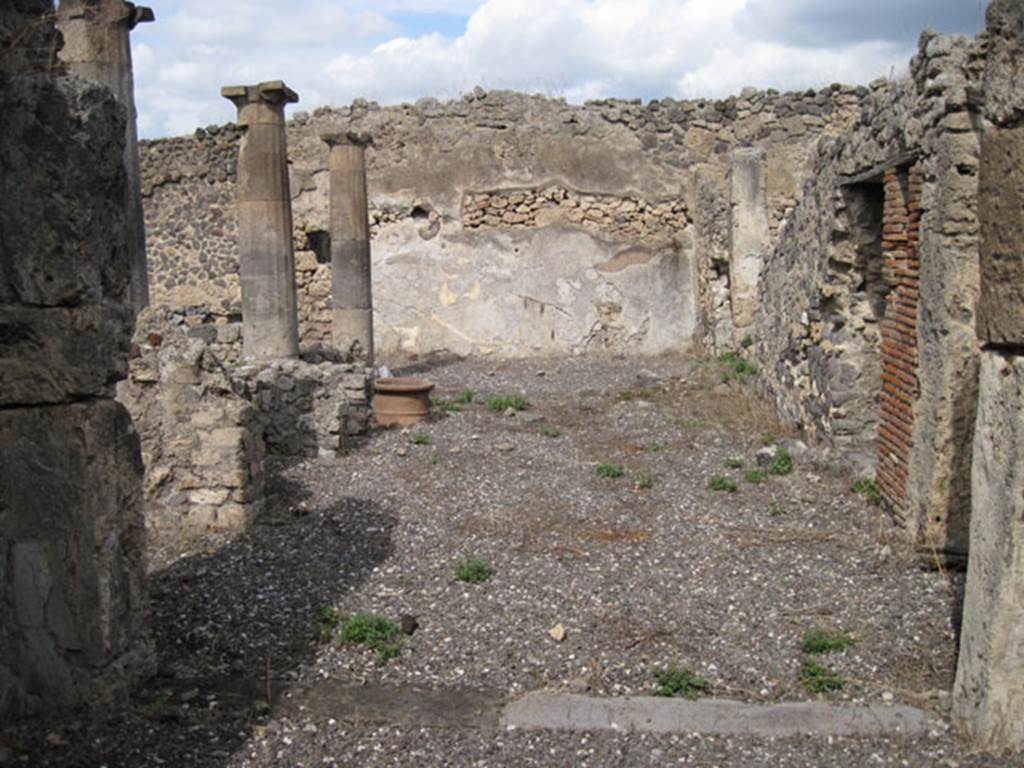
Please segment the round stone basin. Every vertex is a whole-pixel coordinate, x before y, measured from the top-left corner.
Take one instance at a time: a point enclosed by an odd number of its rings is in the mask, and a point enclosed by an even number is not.
[[[430,393],[435,385],[428,380],[408,377],[394,377],[375,380],[373,406],[375,424],[385,427],[410,425],[424,421],[429,417],[430,403]]]

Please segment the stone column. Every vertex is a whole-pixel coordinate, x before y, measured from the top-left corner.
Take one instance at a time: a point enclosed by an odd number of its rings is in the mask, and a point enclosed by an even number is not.
[[[332,272],[332,339],[335,347],[372,366],[374,356],[371,266],[365,152],[370,137],[349,132],[325,134],[320,137],[330,146],[330,225]]]
[[[148,273],[143,210],[142,206],[132,63],[129,33],[139,23],[155,21],[152,9],[121,0],[61,0],[57,16],[58,26],[64,37],[64,46],[59,56],[72,73],[108,87],[127,112],[125,135],[124,162],[128,179],[126,209],[130,236],[129,243],[131,270],[129,301],[136,313],[149,304]]]
[[[243,311],[243,355],[247,358],[266,359],[298,357],[297,307],[291,209],[284,113],[285,104],[298,102],[298,96],[281,81],[272,81],[248,86],[229,86],[222,89],[222,96],[232,101],[238,109],[237,125],[245,129],[240,148],[236,186],[239,235],[240,277]]]
[[[753,325],[758,304],[758,281],[770,239],[765,174],[765,151],[760,148],[742,148],[734,151],[730,158],[729,184],[730,188],[730,294],[735,338],[736,342],[748,335]]]

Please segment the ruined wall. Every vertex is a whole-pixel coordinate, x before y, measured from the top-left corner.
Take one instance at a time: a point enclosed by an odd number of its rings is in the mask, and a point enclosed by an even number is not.
[[[340,363],[313,352],[303,360],[277,360],[253,364],[241,364],[241,329],[237,323],[205,324],[198,315],[179,315],[163,308],[149,308],[140,315],[127,379],[118,386],[118,399],[127,406],[140,435],[145,466],[146,525],[156,528],[200,530],[245,529],[261,514],[264,500],[264,459],[267,454],[310,457],[335,456],[346,449],[349,437],[366,432],[369,420],[369,371],[359,366]]]
[[[716,214],[727,209],[727,156],[732,147],[756,143],[766,148],[771,232],[800,197],[806,160],[817,137],[847,127],[868,90],[835,86],[797,94],[752,91],[721,101],[601,101],[578,107],[536,96],[479,90],[449,104],[426,98],[412,105],[384,108],[360,100],[346,108],[297,114],[288,129],[301,334],[304,344],[329,339],[329,241],[327,237],[327,148],[318,134],[354,127],[375,137],[368,154],[377,346],[384,353],[440,350],[518,355],[612,350],[651,354],[729,338],[728,257],[719,244],[728,242],[727,221]],[[238,132],[231,126],[211,126],[190,137],[142,143],[142,171],[154,303],[185,308],[212,307],[212,316],[237,314],[239,304],[233,199]]]
[[[53,2],[21,0],[0,6],[0,294],[0,617],[0,720],[86,702],[97,705],[125,691],[132,680],[150,671],[152,655],[147,635],[141,485],[142,468],[138,439],[125,409],[113,400],[113,383],[126,373],[132,318],[125,305],[130,262],[124,204],[126,178],[121,158],[125,131],[124,113],[107,90],[61,74],[54,61],[59,42],[52,22]]]
[[[845,450],[871,450],[882,402],[886,399],[880,475],[884,495],[920,543],[945,551],[965,552],[970,489],[969,469],[978,354],[974,331],[978,284],[977,157],[976,116],[966,97],[986,52],[983,36],[976,41],[924,33],[906,81],[875,83],[857,122],[849,133],[820,143],[813,161],[814,169],[802,202],[787,222],[762,275],[762,298],[754,349],[763,369],[766,387],[784,415]],[[879,354],[883,343],[891,354]]]

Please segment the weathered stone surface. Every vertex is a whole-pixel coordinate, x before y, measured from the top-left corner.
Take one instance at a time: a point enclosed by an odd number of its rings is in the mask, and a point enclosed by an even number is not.
[[[990,42],[990,52],[986,60],[984,80],[984,111],[993,122],[1002,125],[1018,123],[1024,118],[1024,71],[1019,64],[1024,57],[1024,7],[1019,0],[993,0],[988,7],[986,29]]]
[[[122,112],[107,89],[72,78],[52,78],[41,75],[15,79],[4,86],[0,116],[0,192],[0,229],[4,234],[4,258],[0,260],[0,303],[11,304],[18,302],[37,307],[74,306],[109,301],[120,304],[127,287],[130,264],[126,238],[116,235],[126,221],[122,204],[126,179],[121,161],[124,127]]]
[[[147,601],[144,585],[144,530],[141,512],[142,467],[137,435],[123,406],[103,399],[95,403],[0,411],[0,563],[6,576],[0,583],[0,678],[7,677],[9,687],[2,716],[103,700],[124,693],[129,682],[148,672],[151,649],[144,633]]]
[[[970,527],[970,552],[959,661],[954,698],[954,717],[961,728],[982,747],[995,749],[1024,747],[1024,621],[1024,432],[1024,357],[988,352],[982,354],[979,401],[972,472],[973,510]]]
[[[770,239],[764,150],[759,148],[744,148],[733,152],[730,159],[730,275],[732,322],[737,335],[744,336],[754,322],[758,305],[759,278]]]
[[[983,343],[1024,346],[1024,125],[1013,128],[994,128],[986,132],[982,140],[979,197],[981,209],[986,212],[981,225],[980,267],[982,280],[978,322],[978,334]]]
[[[118,398],[128,406],[140,433],[146,466],[145,485],[146,523],[152,527],[194,529],[245,529],[262,510],[264,441],[251,404],[236,394],[219,359],[202,335],[190,336],[173,324],[162,310],[149,309],[140,314],[136,343],[139,353],[131,362],[129,379],[118,387]]]
[[[65,42],[59,56],[72,73],[110,89],[125,110],[125,138],[123,158],[126,175],[125,203],[129,232],[129,256],[131,267],[129,290],[130,303],[136,312],[148,304],[148,283],[144,223],[141,199],[134,87],[129,31],[139,23],[154,20],[151,9],[120,0],[61,0],[57,18]]]
[[[138,438],[124,409],[110,399],[111,384],[124,373],[133,314],[123,306],[130,268],[124,209],[125,178],[121,154],[124,143],[124,114],[108,90],[65,75],[53,59],[60,39],[52,25],[53,2],[19,1],[0,5],[0,322],[0,617],[0,720],[87,702],[101,704],[121,692],[151,667],[152,649],[146,635],[143,536]]]
[[[87,305],[76,309],[57,307],[44,309],[9,305],[0,307],[0,406],[54,403],[85,397],[113,395],[113,383],[126,375],[130,339],[125,331],[133,322],[128,310],[114,305]]]

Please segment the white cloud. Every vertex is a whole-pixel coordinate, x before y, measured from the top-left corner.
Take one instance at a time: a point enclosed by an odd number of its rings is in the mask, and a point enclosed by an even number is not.
[[[476,85],[560,94],[574,101],[599,97],[720,96],[746,86],[801,88],[835,81],[862,82],[905,65],[918,31],[904,41],[867,33],[844,42],[804,44],[750,25],[751,8],[764,8],[768,0],[403,0],[294,0],[286,4],[271,0],[182,0],[172,16],[135,30],[140,132],[149,135],[193,129],[196,125],[233,119],[234,109],[217,97],[220,85],[282,78],[300,93],[300,110],[365,97],[389,104],[425,96],[452,98]],[[454,36],[419,33],[431,14],[466,14],[464,33]],[[770,0],[791,17],[811,0]],[[847,0],[813,0],[818,19],[828,16],[820,11]]]

